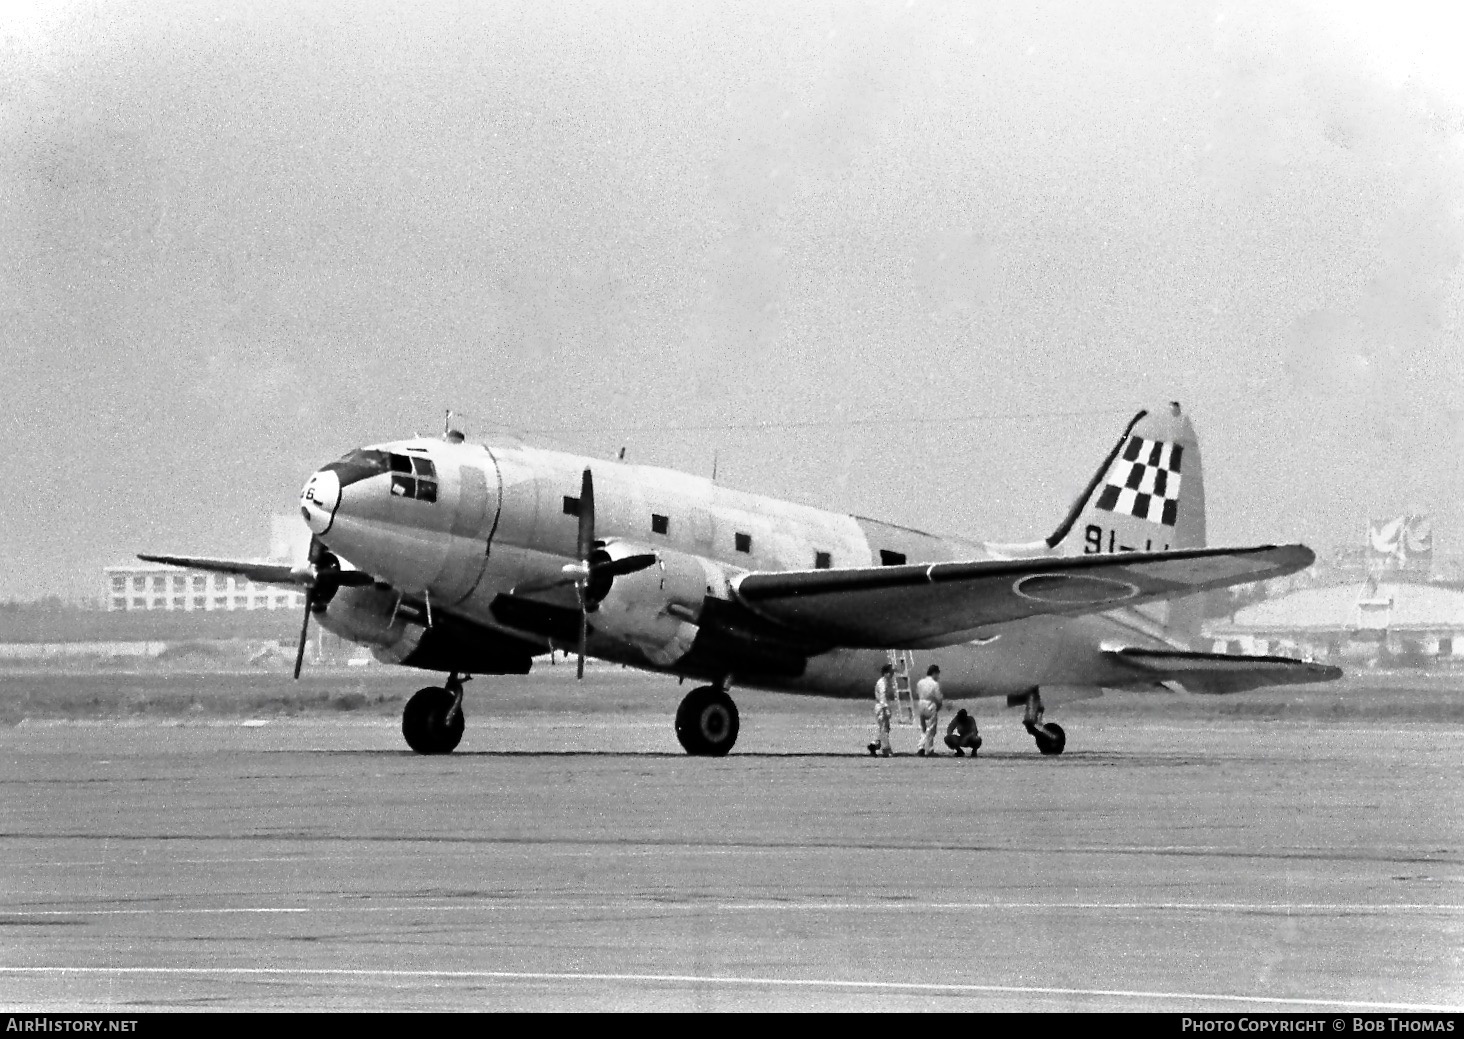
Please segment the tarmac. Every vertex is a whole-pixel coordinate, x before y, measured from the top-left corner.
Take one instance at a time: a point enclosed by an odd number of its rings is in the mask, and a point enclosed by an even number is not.
[[[977,760],[913,758],[913,732],[896,729],[897,758],[873,760],[862,751],[870,731],[843,712],[744,712],[742,740],[728,759],[689,759],[674,742],[669,709],[594,717],[549,711],[495,718],[483,703],[458,753],[430,759],[408,753],[391,718],[28,722],[0,730],[0,1005],[15,1010],[1108,1010],[1346,1013],[1464,1009],[1464,800],[1458,726],[1067,718],[1068,753],[1043,759],[1012,715],[981,719],[986,746]]]

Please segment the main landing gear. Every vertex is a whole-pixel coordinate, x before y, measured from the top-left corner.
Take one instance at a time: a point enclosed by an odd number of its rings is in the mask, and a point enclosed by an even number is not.
[[[725,690],[725,682],[719,686],[705,686],[694,689],[684,697],[676,712],[675,727],[678,739],[689,755],[697,756],[725,756],[735,744],[739,730],[739,714],[735,703]]]
[[[1044,709],[1038,691],[1034,689],[1028,694],[1023,722],[1025,728],[1034,738],[1041,754],[1053,756],[1061,754],[1065,747],[1065,733],[1061,726],[1055,723],[1043,723]]]
[[[462,706],[463,694],[463,683],[469,677],[452,672],[443,687],[426,687],[414,694],[407,703],[403,714],[402,731],[408,745],[419,754],[446,754],[454,750],[462,738],[465,722]]]

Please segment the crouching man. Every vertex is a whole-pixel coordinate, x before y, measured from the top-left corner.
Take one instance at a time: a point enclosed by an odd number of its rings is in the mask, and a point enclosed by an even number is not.
[[[950,723],[945,738],[945,744],[952,749],[957,757],[965,757],[965,749],[969,749],[974,759],[983,741],[979,734],[975,720],[963,707],[956,714]]]

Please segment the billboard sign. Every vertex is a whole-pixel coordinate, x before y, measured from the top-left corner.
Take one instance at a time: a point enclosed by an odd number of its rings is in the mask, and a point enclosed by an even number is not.
[[[1394,518],[1370,521],[1368,535],[1368,565],[1370,571],[1402,572],[1426,575],[1431,572],[1433,559],[1432,525],[1430,516],[1411,514]]]

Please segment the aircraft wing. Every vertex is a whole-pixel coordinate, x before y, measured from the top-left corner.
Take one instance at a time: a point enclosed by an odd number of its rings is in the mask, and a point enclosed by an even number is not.
[[[305,583],[303,573],[288,565],[241,561],[203,557],[197,557],[139,554],[138,558],[145,561],[168,564],[184,568],[243,576],[258,583],[289,585],[301,585]]]
[[[851,648],[928,648],[962,641],[977,629],[1034,616],[1086,614],[1282,576],[1306,568],[1315,555],[1303,545],[1200,549],[1009,560],[992,560],[841,569],[748,573],[734,581],[735,596],[748,608],[793,630]]]
[[[1249,656],[1126,647],[1106,651],[1107,655],[1152,681],[1176,681],[1190,692],[1216,694],[1236,693],[1258,687],[1331,681],[1343,676],[1340,668],[1286,657],[1268,656]]]

